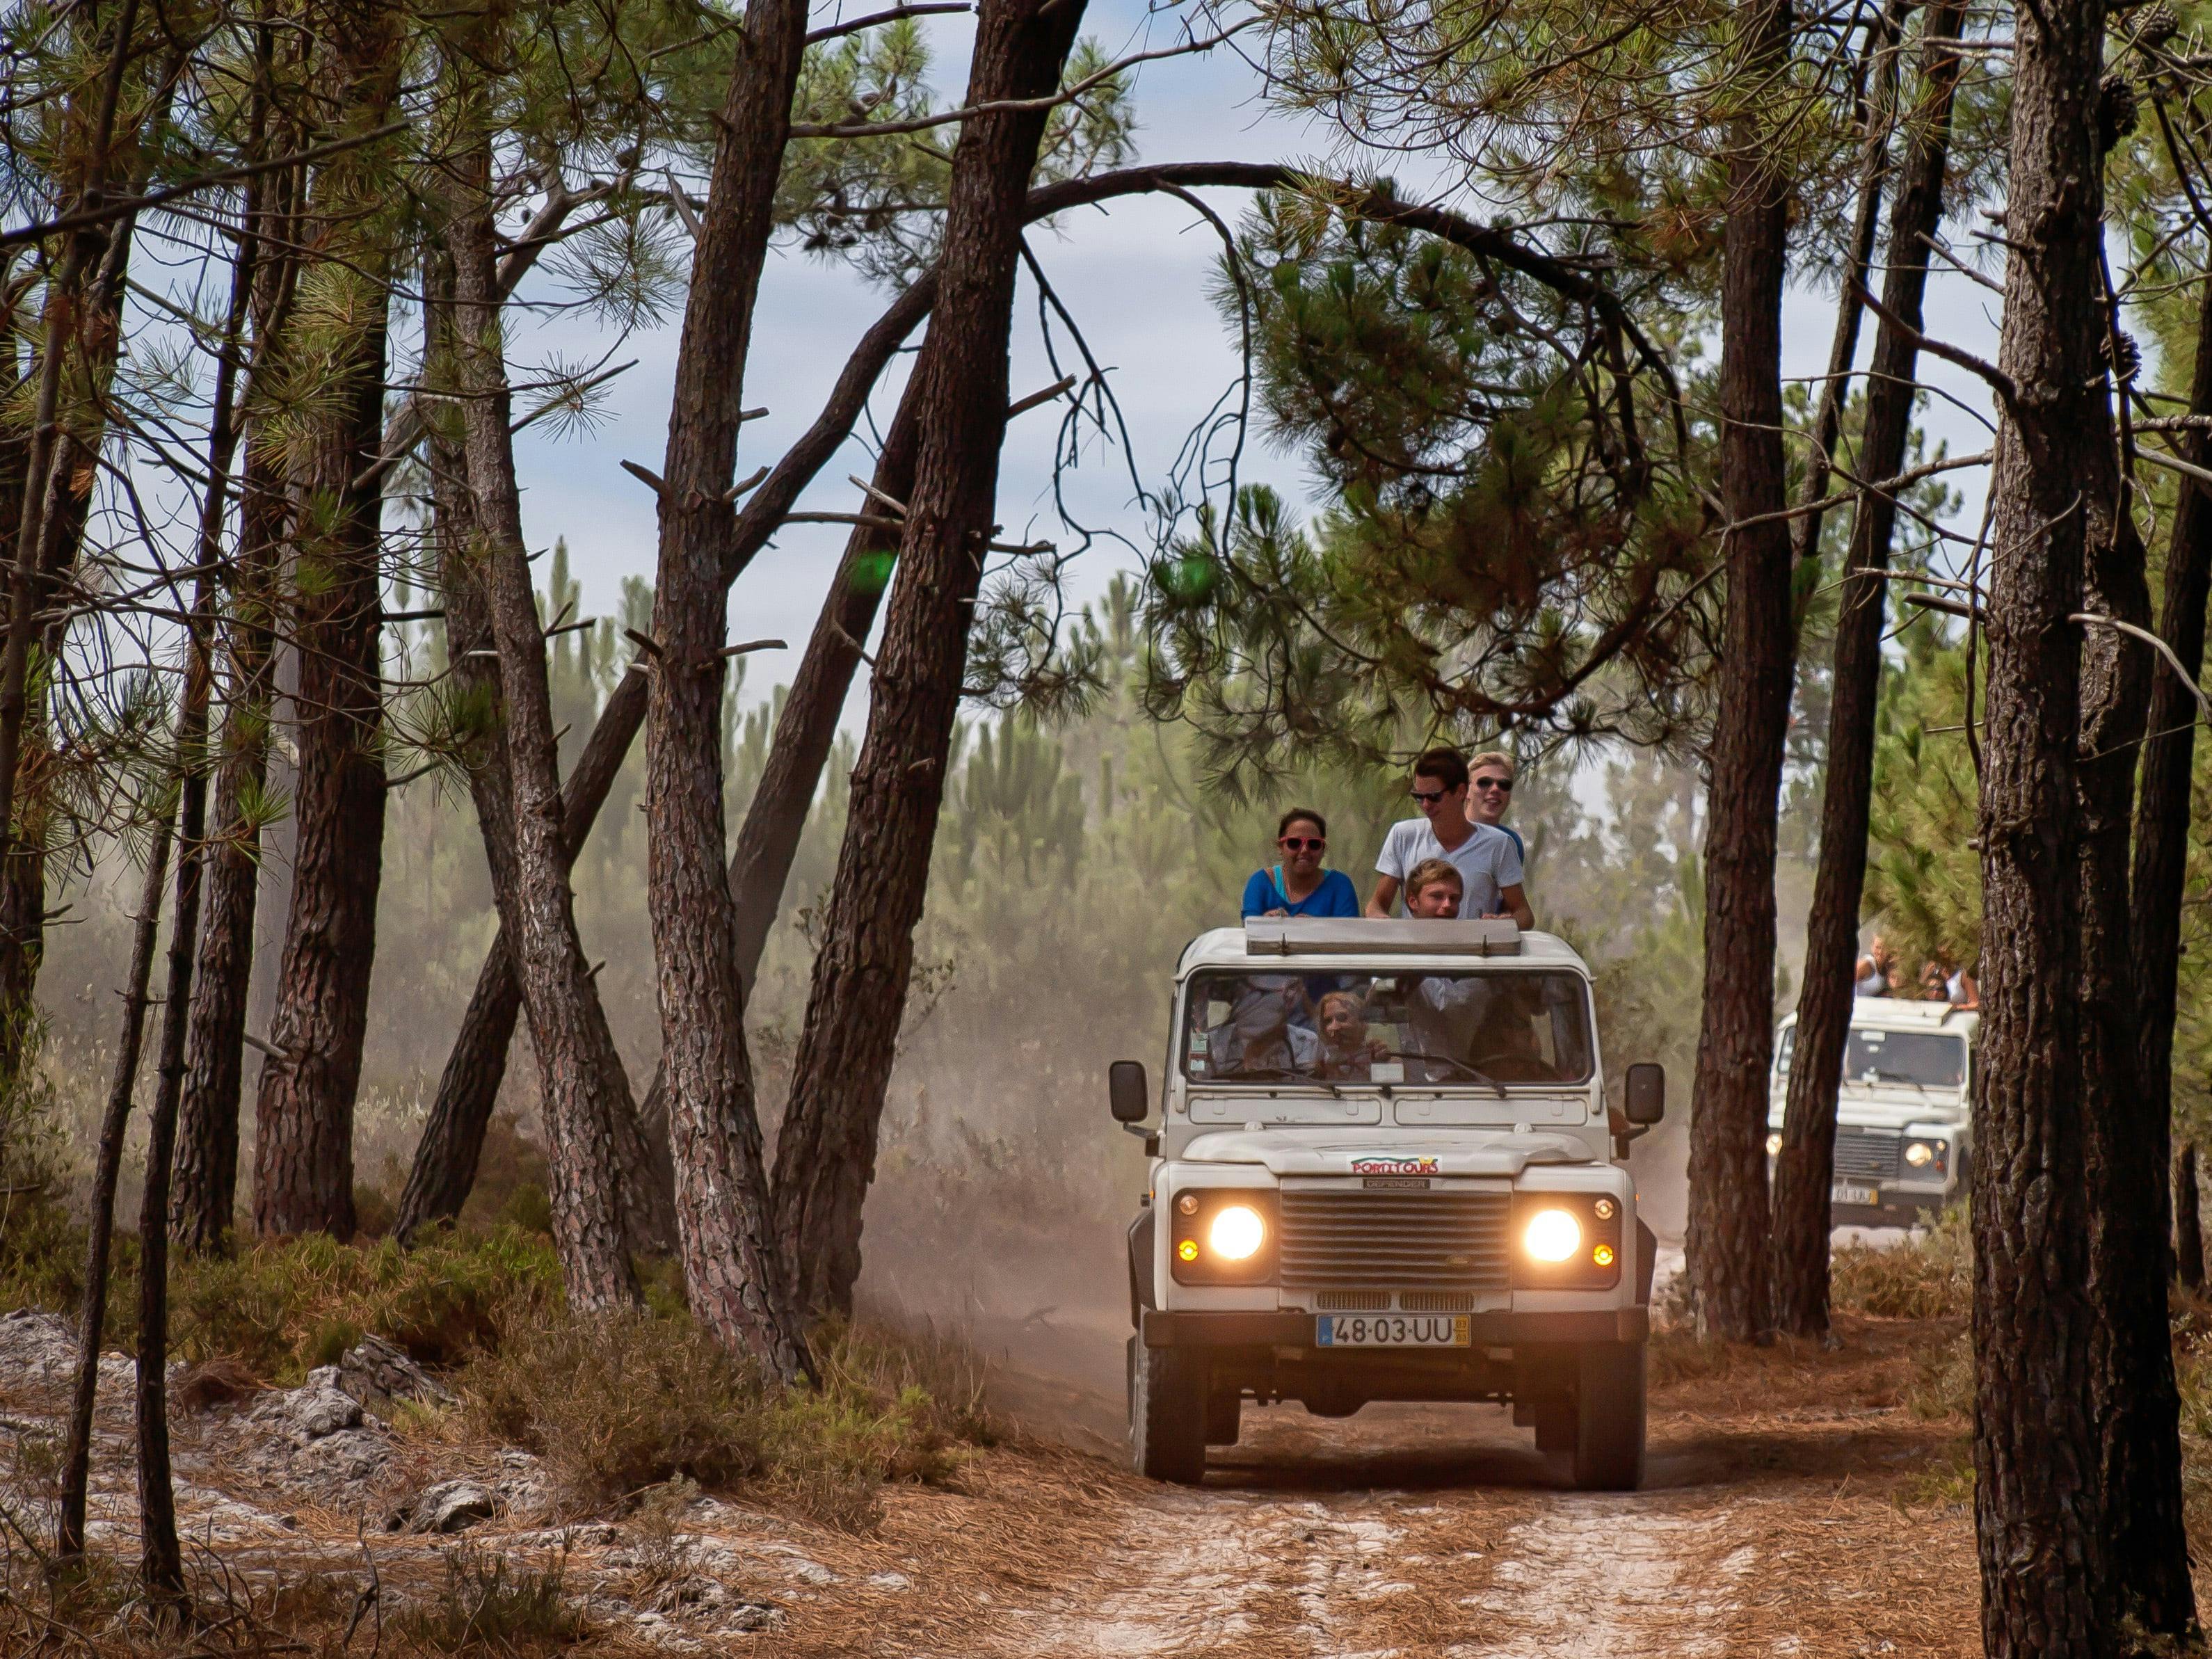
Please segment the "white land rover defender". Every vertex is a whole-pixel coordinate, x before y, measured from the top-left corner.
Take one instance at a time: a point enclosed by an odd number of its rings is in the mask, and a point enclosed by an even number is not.
[[[1621,1113],[1609,1121],[1586,963],[1562,940],[1501,921],[1254,920],[1195,939],[1178,964],[1172,1038],[1158,1125],[1143,1065],[1125,1060],[1110,1068],[1112,1115],[1146,1139],[1150,1189],[1127,1235],[1132,1316],[1127,1395],[1134,1462],[1148,1477],[1188,1483],[1203,1477],[1206,1447],[1236,1442],[1243,1402],[1297,1400],[1319,1416],[1348,1416],[1370,1401],[1500,1401],[1546,1451],[1571,1453],[1575,1484],[1591,1489],[1633,1489],[1644,1472],[1646,1341],[1654,1239],[1638,1219],[1626,1145],[1663,1115],[1664,1078],[1656,1064],[1627,1067]]]
[[[1970,1175],[1972,1078],[1978,1032],[1978,1013],[1938,1002],[1861,997],[1854,1000],[1838,1102],[1831,1206],[1832,1220],[1837,1225],[1910,1226],[1925,1222],[1967,1189]],[[1781,1149],[1790,1076],[1797,1036],[1794,1013],[1779,1024],[1771,1086],[1768,1149],[1770,1181]]]

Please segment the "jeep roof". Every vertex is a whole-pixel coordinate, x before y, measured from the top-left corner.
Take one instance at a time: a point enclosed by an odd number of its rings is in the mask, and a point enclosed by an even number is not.
[[[1249,970],[1272,959],[1320,957],[1386,972],[1404,965],[1407,957],[1459,957],[1504,969],[1567,968],[1588,976],[1589,969],[1581,956],[1562,939],[1541,932],[1523,932],[1510,919],[1407,919],[1252,917],[1240,927],[1217,928],[1198,935],[1185,949],[1177,966],[1178,980],[1201,968],[1231,968]]]

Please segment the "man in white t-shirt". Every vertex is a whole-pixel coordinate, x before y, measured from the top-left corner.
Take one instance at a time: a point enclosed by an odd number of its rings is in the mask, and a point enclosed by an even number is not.
[[[1393,824],[1376,860],[1378,879],[1365,908],[1366,915],[1381,920],[1391,915],[1407,874],[1425,859],[1442,858],[1459,870],[1465,883],[1460,915],[1482,917],[1510,916],[1524,929],[1534,927],[1534,916],[1523,894],[1522,858],[1511,836],[1494,826],[1470,822],[1467,811],[1469,770],[1457,750],[1439,748],[1425,752],[1414,762],[1411,793],[1424,816]]]

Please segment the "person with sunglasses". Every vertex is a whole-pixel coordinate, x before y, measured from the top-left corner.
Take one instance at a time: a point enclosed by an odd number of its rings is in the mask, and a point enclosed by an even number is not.
[[[1429,859],[1443,858],[1459,869],[1465,886],[1462,915],[1487,918],[1509,915],[1524,929],[1534,927],[1534,915],[1522,890],[1522,862],[1515,838],[1500,828],[1472,820],[1468,810],[1469,769],[1457,750],[1437,747],[1420,755],[1413,763],[1411,793],[1423,816],[1393,824],[1376,860],[1377,880],[1365,908],[1366,916],[1387,920],[1397,904],[1410,872]]]
[[[1356,917],[1361,914],[1357,891],[1349,878],[1341,872],[1324,869],[1322,860],[1328,842],[1325,822],[1319,812],[1303,807],[1287,811],[1279,820],[1276,844],[1282,861],[1254,872],[1244,890],[1242,912],[1244,916]]]
[[[1503,751],[1493,750],[1477,755],[1469,762],[1470,791],[1468,802],[1470,821],[1495,827],[1511,838],[1525,867],[1527,857],[1525,846],[1518,833],[1501,822],[1510,805],[1517,769],[1513,757]]]

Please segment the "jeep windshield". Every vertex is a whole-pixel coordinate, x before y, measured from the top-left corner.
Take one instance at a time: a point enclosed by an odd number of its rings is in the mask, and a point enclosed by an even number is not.
[[[1508,1085],[1580,1085],[1592,1075],[1588,986],[1577,975],[1534,970],[1400,970],[1386,973],[1215,971],[1195,975],[1188,988],[1178,1047],[1186,1078],[1207,1084],[1341,1085],[1418,1084],[1502,1091]]]
[[[1844,1081],[1868,1085],[1901,1085],[1931,1089],[1957,1089],[1966,1080],[1967,1045],[1961,1033],[1893,1030],[1854,1026],[1850,1032],[1843,1069]],[[1778,1075],[1786,1078],[1793,1058],[1796,1028],[1793,1025],[1783,1033],[1778,1055]]]

